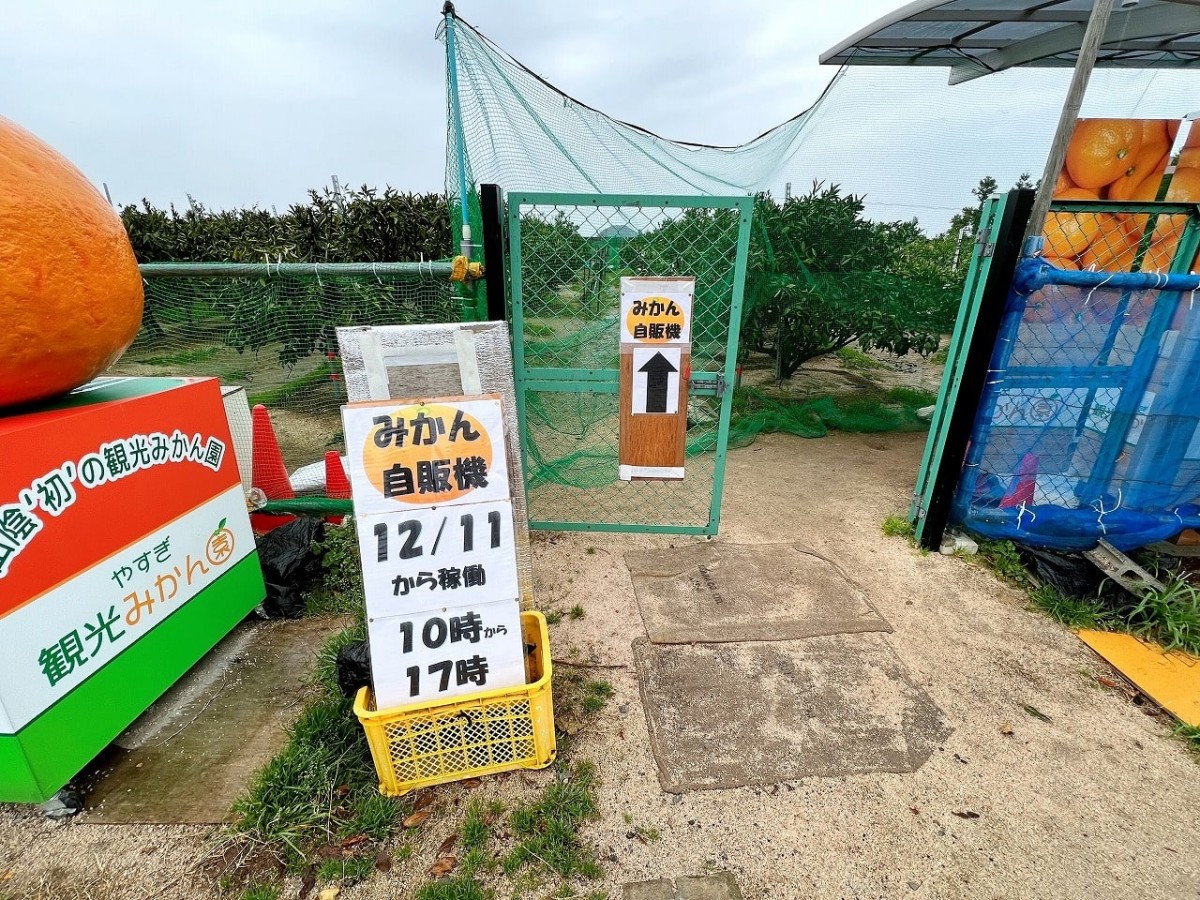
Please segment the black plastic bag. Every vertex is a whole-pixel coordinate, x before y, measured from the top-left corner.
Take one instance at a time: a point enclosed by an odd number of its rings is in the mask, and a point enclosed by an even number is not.
[[[1063,595],[1083,598],[1096,596],[1104,579],[1103,575],[1097,567],[1081,555],[1057,552],[1029,547],[1021,545],[1020,552],[1024,561],[1042,583],[1048,584]]]
[[[257,547],[266,585],[266,598],[261,607],[268,618],[300,618],[305,612],[305,594],[321,573],[320,559],[312,545],[321,540],[324,533],[324,523],[322,519],[311,517],[299,517],[258,538]]]
[[[343,646],[338,652],[336,659],[336,674],[339,687],[344,697],[351,697],[362,687],[372,685],[371,664],[368,641],[360,640]]]

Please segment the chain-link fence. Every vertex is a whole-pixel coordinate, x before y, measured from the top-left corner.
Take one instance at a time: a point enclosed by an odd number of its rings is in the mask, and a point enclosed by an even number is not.
[[[216,376],[223,384],[244,386],[250,404],[262,403],[269,408],[286,462],[291,468],[319,460],[327,449],[341,449],[340,405],[346,401],[335,334],[337,326],[460,321],[465,302],[454,295],[449,262],[378,263],[370,264],[292,264],[160,263],[142,265],[146,302],[143,325],[136,341],[109,374]]]
[[[728,428],[729,394],[720,389],[732,377],[750,221],[750,199],[683,198],[642,203],[629,198],[596,197],[588,200],[568,195],[509,195],[509,231],[513,244],[514,330],[517,340],[518,389],[522,402],[530,516],[533,526],[716,528],[714,496],[719,494],[724,454],[715,452]],[[618,478],[620,337],[619,332],[620,279],[642,275],[695,277],[687,431],[686,477],[683,482],[661,481],[622,482]]]
[[[955,504],[956,516],[981,533],[1067,549],[1090,546],[1103,536],[1119,546],[1138,546],[1179,531],[1185,518],[1200,511],[1200,393],[1194,389],[1200,358],[1200,309],[1194,306],[1195,277],[1168,291],[1167,273],[1188,273],[1195,269],[1200,226],[1194,207],[1056,202],[1046,223],[1047,260],[1020,264],[1042,273],[1028,284],[1020,270],[1009,296]],[[1127,273],[1148,273],[1150,278],[1130,279]]]

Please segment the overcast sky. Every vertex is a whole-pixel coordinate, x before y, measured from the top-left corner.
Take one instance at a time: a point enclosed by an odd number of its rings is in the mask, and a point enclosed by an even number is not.
[[[336,174],[346,183],[390,184],[404,190],[441,190],[445,141],[444,47],[433,38],[441,10],[437,0],[105,0],[47,0],[0,3],[0,111],[61,149],[95,182],[106,182],[116,203],[185,201],[187,193],[211,206],[285,205]],[[542,76],[588,104],[672,138],[726,144],[743,142],[810,105],[835,71],[816,64],[818,53],[893,7],[897,0],[844,0],[834,3],[607,0],[591,3],[461,0],[458,13]]]
[[[438,0],[29,0],[0,2],[0,111],[64,151],[96,183],[106,182],[115,202],[185,203],[187,194],[212,207],[285,206],[337,175],[343,182],[421,191],[443,189],[445,134],[444,47],[433,37],[441,16]],[[812,105],[836,70],[816,65],[819,53],[896,6],[901,0],[710,0],[598,0],[594,2],[461,0],[458,13],[519,60],[584,103],[669,138],[723,144],[743,142]],[[853,187],[881,204],[876,212],[889,218],[920,215],[926,227],[942,227],[981,175],[994,174],[1005,187],[1023,170],[1039,168],[1062,94],[1058,88],[1029,89],[1026,72],[980,80],[989,99],[960,88],[943,98],[944,72],[886,69],[857,73],[837,112],[843,145],[869,149]],[[843,177],[825,172],[847,153],[826,140],[825,156],[813,155],[804,177]],[[1021,93],[996,112],[1006,86]],[[1014,131],[1034,135],[1019,149],[1011,144]],[[944,168],[932,176],[932,155],[940,152]],[[1141,113],[1149,90],[1131,93]],[[1177,115],[1179,105],[1168,90],[1164,105]],[[894,144],[908,155],[878,155]]]

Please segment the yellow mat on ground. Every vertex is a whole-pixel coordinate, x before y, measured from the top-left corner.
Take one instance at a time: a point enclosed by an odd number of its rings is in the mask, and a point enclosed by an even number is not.
[[[1200,728],[1200,658],[1180,651],[1165,652],[1156,644],[1140,640],[1128,634],[1085,630],[1076,633],[1091,648],[1116,668],[1145,694],[1184,723]]]

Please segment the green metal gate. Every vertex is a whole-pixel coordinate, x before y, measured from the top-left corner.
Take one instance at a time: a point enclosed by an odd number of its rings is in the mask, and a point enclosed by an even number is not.
[[[515,371],[531,528],[716,534],[718,528],[752,211],[752,198],[632,196],[543,193],[523,193],[508,196],[508,236]],[[695,278],[685,480],[621,482],[618,477],[619,285],[622,276]]]

